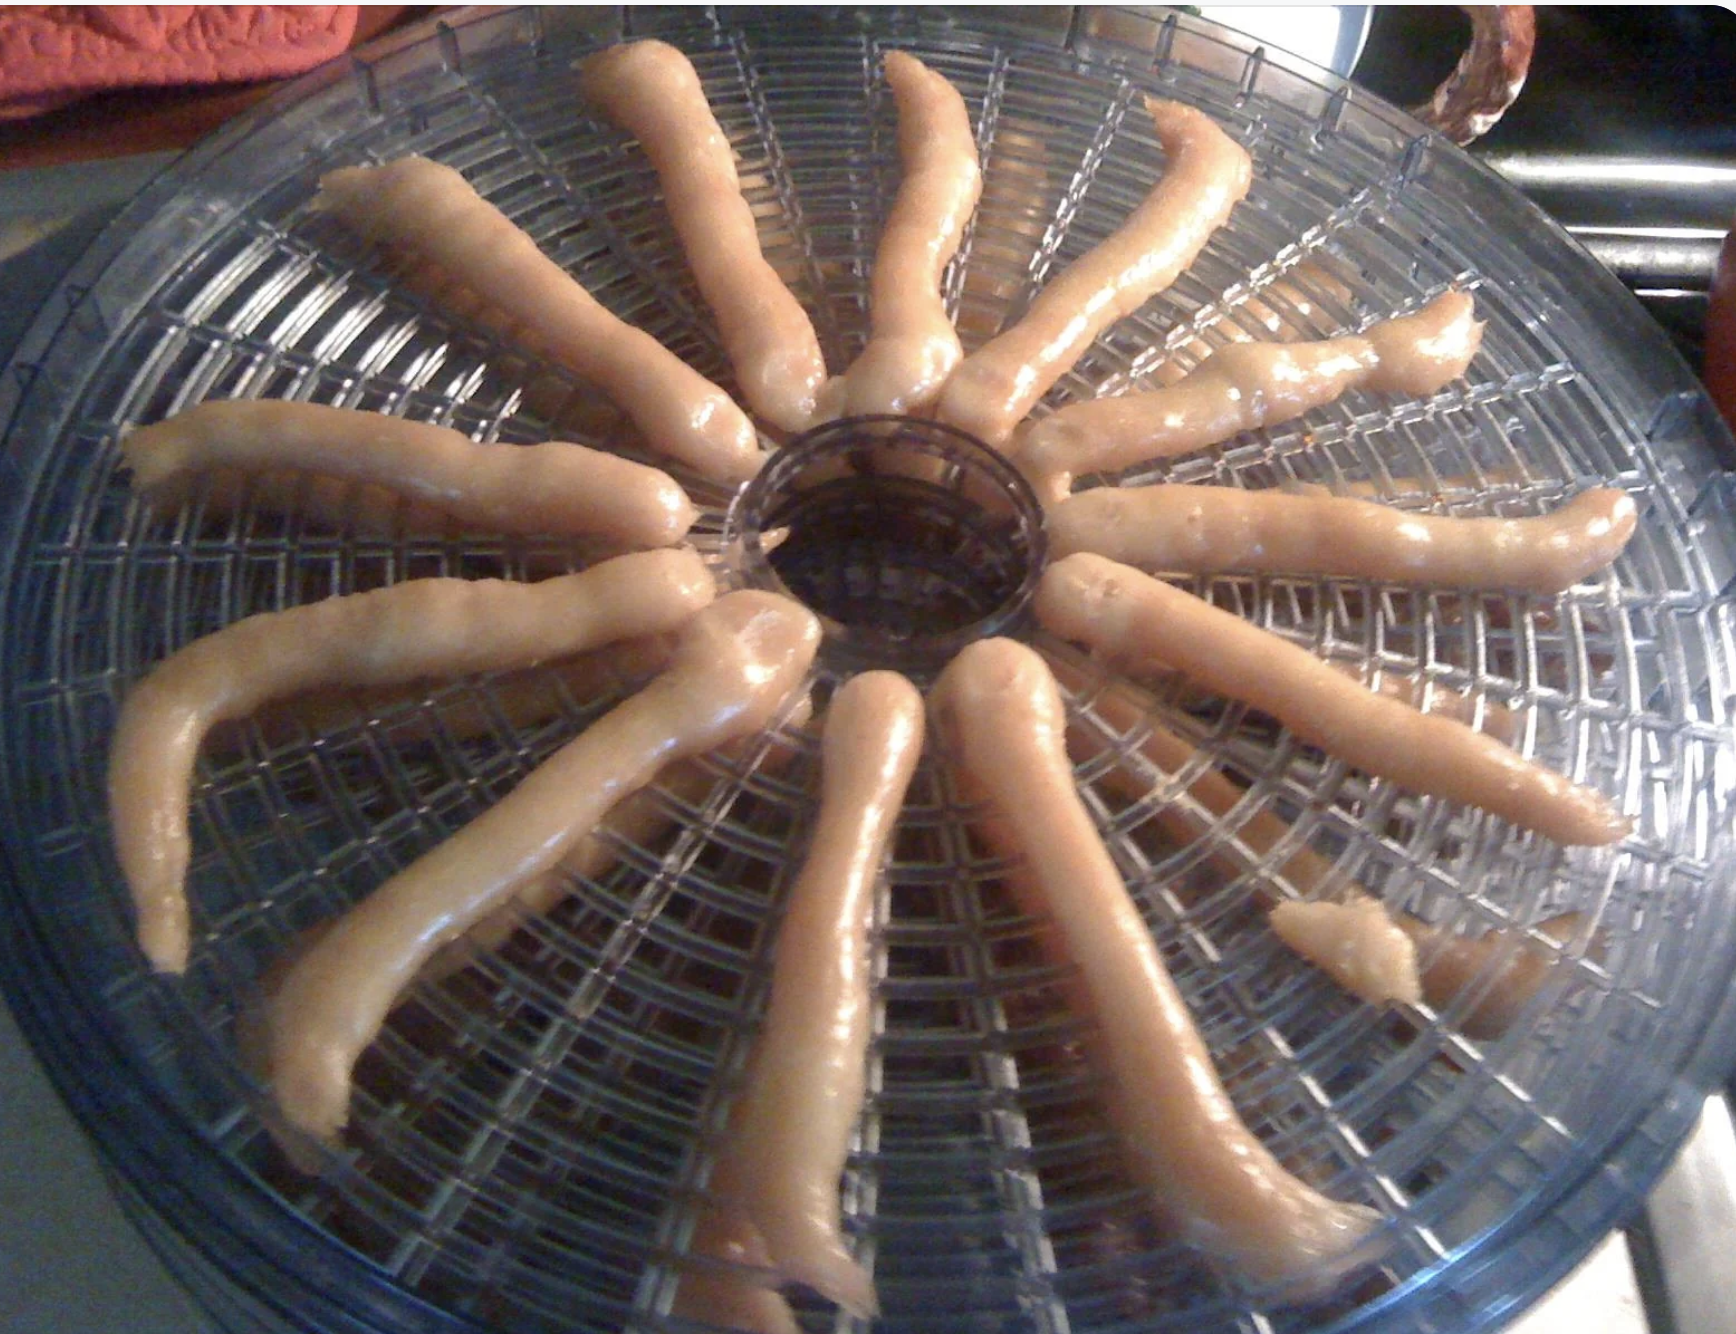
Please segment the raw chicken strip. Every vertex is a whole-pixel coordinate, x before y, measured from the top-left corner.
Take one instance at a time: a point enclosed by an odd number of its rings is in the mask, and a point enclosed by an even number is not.
[[[1175,102],[1145,99],[1167,159],[1165,172],[1152,191],[1116,232],[1045,286],[1020,321],[963,360],[940,396],[936,416],[992,445],[1001,446],[1039,398],[1068,370],[1099,333],[1164,289],[1189,265],[1251,185],[1250,156],[1201,111]]]
[[[1372,774],[1387,777],[1412,790],[1474,805],[1564,844],[1606,844],[1624,837],[1631,825],[1603,796],[1523,759],[1494,740],[1448,719],[1424,714],[1359,685],[1303,649],[1157,579],[1094,555],[1080,552],[1048,567],[1034,600],[1038,620],[1052,632],[1112,656],[1168,664],[1203,685],[1274,715],[1302,739]]]
[[[1561,592],[1608,565],[1623,550],[1637,523],[1637,508],[1627,492],[1604,488],[1585,491],[1550,514],[1524,518],[1454,517],[1423,514],[1355,499],[1211,486],[1158,485],[1132,488],[1100,487],[1063,499],[1049,514],[1050,551],[1058,558],[1081,550],[1146,569],[1173,572],[1239,571],[1362,578],[1388,582],[1472,588],[1503,588],[1546,594]]]
[[[580,63],[582,95],[611,121],[635,137],[657,172],[666,208],[699,287],[717,321],[742,394],[755,412],[786,431],[808,427],[826,370],[813,327],[798,302],[762,255],[755,220],[742,192],[731,147],[710,108],[695,68],[683,53],[660,41],[648,40],[613,46]]]
[[[863,1099],[871,1013],[868,935],[871,894],[923,743],[923,704],[915,687],[894,672],[873,672],[853,677],[832,699],[824,725],[820,809],[810,844],[780,929],[769,1004],[743,1088],[709,1183],[714,1212],[739,1217],[736,1223],[700,1225],[707,1236],[748,1228],[781,1281],[804,1283],[860,1318],[877,1311],[871,1278],[847,1250],[840,1235],[838,1182]],[[677,1310],[702,1317],[701,1305],[683,1301]]]
[[[186,965],[190,936],[184,882],[189,856],[188,795],[193,765],[205,734],[216,722],[245,716],[267,700],[338,682],[367,686],[525,665],[580,652],[609,642],[677,629],[715,596],[714,580],[696,552],[681,548],[622,556],[580,573],[529,585],[496,580],[426,579],[246,618],[189,645],[161,663],[129,693],[121,712],[110,753],[109,799],[118,859],[136,905],[140,944],[156,969],[179,973]]]
[[[398,994],[437,950],[508,900],[525,882],[546,872],[594,829],[621,799],[644,786],[665,765],[765,728],[801,686],[819,643],[819,623],[804,607],[774,594],[744,590],[727,595],[694,616],[683,628],[671,667],[543,763],[508,796],[352,908],[292,968],[267,1003],[271,1086],[288,1124],[318,1139],[333,1137],[347,1120],[353,1064],[375,1035]]]
[[[914,413],[928,407],[964,354],[939,289],[942,274],[955,252],[981,192],[982,181],[971,124],[962,97],[946,79],[903,51],[890,51],[885,58],[885,76],[899,108],[898,137],[904,176],[879,242],[870,283],[870,341],[845,375],[842,415]]]
[[[1106,1073],[1111,1114],[1130,1165],[1161,1211],[1189,1242],[1225,1262],[1242,1278],[1310,1294],[1333,1281],[1376,1219],[1371,1210],[1330,1200],[1288,1172],[1241,1122],[1182,999],[1078,794],[1065,748],[1065,714],[1054,678],[1034,651],[1007,640],[985,640],[964,649],[942,675],[931,697],[937,723],[953,757],[992,809],[991,841],[1023,852],[1025,873],[1011,877],[1027,916],[1048,917],[1057,940],[1079,968],[1079,983],[1097,1024],[1096,1047]]]
[[[425,159],[411,156],[376,167],[345,168],[322,177],[318,202],[366,238],[416,253],[463,281],[470,290],[523,324],[552,359],[599,386],[630,416],[650,447],[679,460],[710,479],[733,484],[753,476],[763,460],[752,425],[730,398],[644,332],[612,315],[490,203],[481,198],[458,171]]]
[[[681,542],[697,515],[684,490],[658,469],[574,444],[555,442],[530,445],[481,444],[453,429],[393,416],[298,402],[238,400],[206,402],[129,435],[120,444],[136,489],[150,499],[175,499],[193,476],[224,468],[255,474],[291,469],[378,486],[493,532],[521,534],[591,535],[634,547],[662,547]]]
[[[1164,389],[1070,404],[1031,426],[1020,438],[1014,456],[1045,500],[1064,498],[1079,473],[1119,471],[1155,459],[1202,449],[1246,431],[1290,420],[1356,389],[1416,396],[1432,394],[1462,374],[1480,345],[1482,325],[1475,320],[1471,296],[1449,290],[1413,314],[1384,321],[1357,335],[1304,343],[1233,343],[1217,350],[1190,373]]]

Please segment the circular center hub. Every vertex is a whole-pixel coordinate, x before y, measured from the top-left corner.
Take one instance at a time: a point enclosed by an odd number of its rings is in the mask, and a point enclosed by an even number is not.
[[[1001,455],[962,431],[927,420],[890,416],[845,418],[814,428],[777,453],[737,498],[726,535],[740,549],[749,582],[796,597],[825,622],[828,655],[854,666],[886,666],[914,672],[940,666],[968,642],[1005,632],[1020,622],[1034,592],[1045,554],[1042,507],[1028,483]]]

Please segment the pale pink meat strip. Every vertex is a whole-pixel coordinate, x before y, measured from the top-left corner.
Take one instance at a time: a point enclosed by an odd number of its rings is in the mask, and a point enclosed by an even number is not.
[[[1412,790],[1477,806],[1563,844],[1607,844],[1623,837],[1632,826],[1603,796],[1524,759],[1492,739],[1448,719],[1420,713],[1395,700],[1366,689],[1301,648],[1130,567],[1082,552],[1049,566],[1034,601],[1038,619],[1048,630],[1111,656],[1170,665],[1202,685],[1274,715],[1302,739],[1370,773],[1389,778]]]
[[[685,54],[661,41],[647,40],[613,46],[580,63],[581,94],[612,122],[634,136],[657,172],[669,216],[700,289],[717,320],[743,396],[759,415],[787,432],[805,429],[813,415],[815,396],[827,373],[810,319],[762,253],[754,217],[742,193],[732,150],[708,103],[697,73]]]
[[[1332,1201],[1287,1171],[1244,1125],[1213,1067],[1211,1057],[1080,797],[1065,746],[1065,716],[1057,684],[1036,652],[1008,640],[985,640],[964,649],[942,675],[930,699],[935,719],[952,757],[989,808],[986,832],[997,849],[1016,849],[1024,864],[1009,877],[1027,915],[1047,919],[1058,944],[1078,967],[1078,987],[1097,1025],[1093,1045],[1106,1073],[1109,1109],[1129,1165],[1164,1217],[1190,1242],[1227,1264],[1239,1277],[1300,1292],[1317,1290],[1334,1279],[1376,1220],[1366,1208]]]
[[[1177,103],[1147,98],[1145,104],[1168,160],[1162,178],[1117,231],[1046,285],[1017,324],[965,358],[948,382],[938,401],[937,417],[997,447],[1005,442],[1029,410],[1104,329],[1168,287],[1192,261],[1250,187],[1252,166],[1248,154],[1201,111]]]
[[[1290,420],[1356,389],[1416,396],[1431,394],[1462,375],[1481,343],[1481,329],[1469,294],[1449,290],[1413,314],[1383,321],[1361,334],[1311,342],[1239,342],[1221,347],[1185,376],[1162,389],[1070,404],[1032,425],[1019,439],[1013,454],[1042,496],[1051,501],[1065,497],[1079,473],[1114,471],[1217,444],[1240,433]]]
[[[964,354],[938,285],[954,254],[982,190],[982,179],[973,132],[963,99],[950,82],[904,51],[890,51],[885,58],[885,75],[899,109],[898,140],[904,175],[878,245],[870,286],[870,341],[845,375],[844,414],[917,413],[929,407]]]
[[[109,803],[117,856],[137,909],[140,944],[156,969],[179,973],[188,961],[189,927],[184,881],[190,853],[188,806],[192,770],[203,738],[215,723],[248,715],[265,701],[336,683],[368,686],[526,665],[581,652],[612,641],[675,630],[714,598],[715,583],[698,554],[680,548],[621,556],[584,572],[529,585],[496,580],[426,579],[246,618],[189,645],[157,665],[126,697],[109,754]]]
[[[702,377],[645,332],[624,322],[606,309],[452,168],[416,156],[376,166],[340,169],[321,178],[318,204],[368,239],[415,253],[436,265],[531,332],[541,352],[600,387],[632,419],[651,448],[679,460],[710,479],[733,484],[753,476],[763,460],[752,424],[725,392]]]
[[[271,1089],[288,1125],[319,1140],[333,1137],[347,1121],[353,1065],[377,1033],[398,994],[437,950],[509,900],[528,881],[545,874],[629,794],[643,788],[663,766],[766,728],[803,684],[819,642],[820,626],[812,614],[788,599],[755,590],[730,593],[697,614],[683,627],[671,667],[540,765],[507,797],[404,870],[347,912],[294,964],[266,1004]]]
[[[376,486],[465,522],[500,533],[594,536],[633,547],[663,547],[682,541],[697,515],[685,492],[670,476],[655,468],[575,444],[556,442],[524,445],[482,444],[455,430],[410,419],[308,403],[267,400],[208,401],[126,436],[120,444],[135,487],[148,498],[177,496],[195,477],[219,470],[271,475],[290,469]]]
[[[1227,571],[1364,578],[1386,582],[1469,588],[1499,588],[1546,594],[1559,593],[1609,565],[1624,548],[1637,524],[1637,508],[1627,492],[1607,488],[1589,489],[1549,514],[1520,518],[1436,516],[1349,498],[1214,486],[1159,485],[1144,487],[1091,489],[1062,500],[1049,514],[1050,550],[1057,558],[1083,551],[1154,571],[1200,573]]]
[[[861,1318],[878,1310],[872,1280],[841,1239],[838,1183],[864,1094],[871,1013],[869,929],[872,892],[923,744],[923,703],[915,687],[894,672],[873,672],[855,676],[832,697],[823,727],[820,811],[779,933],[768,1009],[709,1184],[713,1211],[737,1218],[757,1235],[770,1266],[782,1281],[805,1284]],[[699,1306],[684,1303],[677,1308],[701,1316]],[[701,1229],[715,1236],[716,1222]]]

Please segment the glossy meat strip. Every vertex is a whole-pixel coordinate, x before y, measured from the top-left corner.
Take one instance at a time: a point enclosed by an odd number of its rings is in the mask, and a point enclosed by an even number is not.
[[[798,604],[772,594],[746,590],[727,595],[694,616],[682,631],[671,667],[528,775],[510,795],[398,874],[347,913],[292,967],[266,1005],[270,1078],[275,1098],[289,1125],[318,1139],[334,1136],[347,1120],[353,1065],[375,1035],[399,992],[438,949],[507,901],[523,884],[548,872],[627,795],[642,788],[665,765],[765,728],[803,682],[818,644],[819,622]]]
[[[1202,112],[1180,104],[1147,98],[1146,105],[1167,158],[1164,176],[1120,228],[1043,288],[1019,322],[964,359],[940,396],[937,417],[993,445],[1002,445],[1030,409],[1104,329],[1168,287],[1192,261],[1248,189],[1252,177],[1249,155]]]
[[[1499,928],[1475,937],[1457,936],[1405,914],[1390,914],[1379,902],[1352,895],[1341,902],[1288,902],[1273,909],[1269,917],[1276,933],[1302,957],[1320,967],[1352,993],[1369,1000],[1422,1001],[1437,1011],[1446,1011],[1464,990],[1475,988],[1477,1000],[1456,1022],[1460,1032],[1485,1041],[1499,1038],[1522,1015],[1563,957],[1519,928]],[[1585,915],[1568,911],[1538,923],[1535,932],[1563,946],[1581,931]],[[1594,935],[1586,951],[1588,957],[1601,957],[1602,941]]]
[[[770,1000],[743,1088],[709,1182],[714,1211],[738,1216],[756,1235],[771,1268],[783,1282],[803,1283],[860,1317],[872,1316],[877,1308],[871,1279],[846,1248],[839,1230],[839,1181],[864,1094],[871,1012],[868,938],[873,888],[923,744],[923,703],[915,687],[893,672],[872,672],[854,677],[832,698],[823,728],[820,812],[778,936]],[[706,1314],[696,1303],[681,1306],[694,1317]]]
[[[700,288],[718,324],[742,394],[754,411],[783,430],[798,431],[808,426],[826,370],[812,325],[800,305],[762,254],[754,217],[742,192],[731,147],[709,106],[697,73],[685,54],[660,41],[647,40],[613,46],[581,62],[581,93],[609,120],[635,137],[657,172],[669,216]]]
[[[1294,576],[1333,576],[1422,585],[1510,589],[1546,594],[1561,592],[1607,566],[1623,550],[1638,521],[1632,497],[1616,489],[1589,489],[1548,515],[1520,518],[1436,516],[1353,499],[1211,486],[1158,485],[1145,487],[1092,489],[1063,500],[1049,514],[1050,550],[1058,557],[1083,551],[1154,571],[1204,573],[1233,570]]]
[[[193,476],[226,468],[256,475],[292,469],[379,487],[470,524],[500,533],[594,536],[632,547],[662,547],[681,542],[697,515],[686,494],[670,476],[654,468],[574,444],[555,442],[528,445],[482,444],[450,428],[387,415],[298,402],[237,400],[206,402],[126,436],[121,446],[136,488],[147,497],[175,496]]]
[[[1220,348],[1186,376],[1163,389],[1071,404],[1034,424],[1021,436],[1014,455],[1045,500],[1065,497],[1079,473],[1116,471],[1222,442],[1242,432],[1290,420],[1353,389],[1417,396],[1434,393],[1463,373],[1480,344],[1482,330],[1469,295],[1454,291],[1442,294],[1416,313],[1378,323],[1362,334],[1304,343],[1234,343]]]
[[[705,477],[728,483],[743,481],[757,471],[763,458],[752,425],[730,398],[644,332],[613,316],[452,168],[413,156],[375,167],[345,168],[322,177],[318,203],[373,241],[410,251],[462,281],[469,290],[525,326],[539,351],[598,386],[632,419],[651,448],[683,462]]]
[[[1270,713],[1300,738],[1359,768],[1419,792],[1477,806],[1563,844],[1606,844],[1622,838],[1631,826],[1603,796],[1521,758],[1497,742],[1458,723],[1419,712],[1357,684],[1305,650],[1139,571],[1083,552],[1064,558],[1045,571],[1035,602],[1037,617],[1048,630],[1114,657],[1168,664],[1206,687]]]
[[[270,699],[340,682],[363,687],[518,666],[577,653],[612,641],[675,630],[714,597],[714,581],[696,552],[679,548],[623,556],[577,574],[528,585],[496,580],[426,579],[246,618],[189,645],[160,664],[127,695],[110,749],[109,800],[117,854],[137,909],[140,944],[156,969],[177,973],[185,967],[190,939],[184,881],[189,856],[188,803],[192,768],[206,732],[218,721],[243,717]]]
[[[1095,1051],[1104,1069],[1111,1113],[1129,1164],[1162,1213],[1188,1241],[1226,1263],[1240,1278],[1314,1292],[1330,1281],[1375,1221],[1370,1210],[1330,1200],[1288,1172],[1244,1125],[1214,1070],[1210,1055],[1079,795],[1065,748],[1066,718],[1054,678],[1034,651],[1007,640],[986,640],[964,649],[942,675],[931,697],[935,718],[952,756],[992,810],[991,843],[1016,847],[1026,865],[1012,880],[1027,915],[1048,918],[1058,943],[1078,966],[1078,984],[1096,1022]]]
[[[885,75],[899,109],[898,139],[904,177],[879,242],[870,284],[870,340],[845,377],[843,415],[919,412],[933,401],[964,354],[938,286],[981,193],[981,176],[971,124],[962,97],[948,81],[905,52],[892,50],[885,56]]]

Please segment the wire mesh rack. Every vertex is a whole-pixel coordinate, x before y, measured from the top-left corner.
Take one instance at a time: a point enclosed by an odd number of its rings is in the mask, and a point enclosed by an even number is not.
[[[1120,1168],[1061,969],[1046,960],[933,756],[918,769],[875,907],[876,1008],[868,1096],[842,1187],[848,1237],[873,1268],[887,1330],[1475,1328],[1500,1320],[1560,1274],[1647,1188],[1732,1054],[1731,656],[1728,443],[1683,366],[1620,286],[1494,176],[1360,91],[1268,62],[1203,22],[1081,10],[1053,41],[935,14],[630,12],[623,24],[687,49],[734,148],[768,258],[810,312],[834,369],[863,345],[868,267],[897,181],[895,123],[878,56],[908,46],[960,88],[977,129],[986,190],[945,287],[968,348],[1016,316],[1045,280],[1119,224],[1164,164],[1137,97],[1147,91],[1204,107],[1254,156],[1250,196],[1176,285],[1100,338],[1043,407],[1160,382],[1235,336],[1354,331],[1455,285],[1473,292],[1488,331],[1468,378],[1418,403],[1354,394],[1299,421],[1113,479],[1331,488],[1433,513],[1531,515],[1596,480],[1639,501],[1640,530],[1613,569],[1555,598],[1278,577],[1198,580],[1198,592],[1371,681],[1402,679],[1424,703],[1510,717],[1519,750],[1619,798],[1637,831],[1614,849],[1564,850],[1482,814],[1405,793],[1310,750],[1262,717],[1156,677],[1133,716],[1103,706],[1117,682],[1057,643],[1075,723],[1096,742],[1078,782],[1245,1118],[1292,1171],[1383,1216],[1381,1265],[1319,1306],[1286,1307],[1239,1288],[1163,1233]],[[646,663],[611,658],[272,712],[215,739],[194,790],[194,958],[182,979],[151,976],[138,953],[104,814],[106,746],[125,689],[167,652],[244,615],[427,575],[534,577],[596,558],[568,544],[425,529],[366,494],[277,482],[152,516],[129,495],[115,442],[128,430],[210,397],[298,398],[434,420],[495,443],[567,437],[639,456],[630,428],[594,393],[517,345],[513,330],[364,247],[309,205],[322,171],[418,152],[455,166],[606,304],[727,386],[730,373],[640,154],[578,107],[573,61],[609,36],[530,9],[442,24],[305,81],[156,181],[85,259],[28,336],[0,396],[9,427],[0,467],[3,730],[5,986],[45,1063],[94,1138],[148,1236],[232,1329],[663,1329],[708,1162],[764,998],[779,909],[814,810],[815,737],[790,725],[656,785],[661,821],[493,950],[468,949],[414,988],[360,1064],[346,1140],[308,1174],[277,1149],[241,1035],[270,969],[296,941],[503,796],[534,764],[645,679]],[[1470,1037],[1475,984],[1446,1009],[1363,1006],[1287,955],[1263,922],[1270,901],[1354,884],[1455,934],[1509,928],[1556,959],[1546,984],[1504,1037]],[[730,495],[682,475],[705,512],[694,536],[728,582],[747,577],[725,532]],[[1198,769],[1166,774],[1139,754],[1154,716],[1198,746]],[[1228,813],[1209,812],[1188,789],[1207,765],[1246,788]],[[1330,868],[1306,891],[1287,868],[1306,847]],[[1264,813],[1293,830],[1275,847],[1246,837]],[[1584,926],[1564,944],[1537,927],[1570,909]],[[852,1322],[797,1300],[809,1328]],[[1178,842],[1170,811],[1203,830]]]

